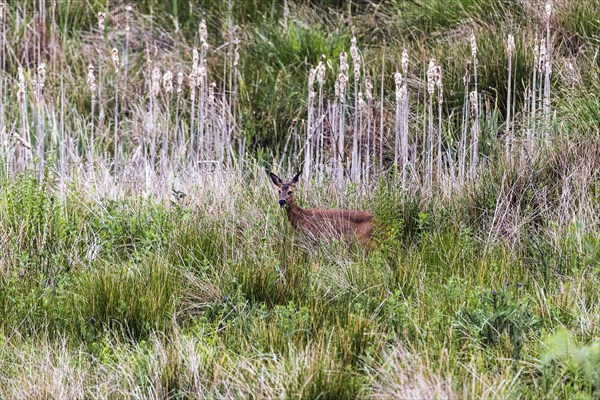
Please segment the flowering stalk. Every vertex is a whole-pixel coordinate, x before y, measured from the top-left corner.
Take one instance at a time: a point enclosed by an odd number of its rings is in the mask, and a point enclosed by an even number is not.
[[[94,152],[95,133],[94,114],[96,102],[96,95],[97,87],[94,73],[95,69],[92,63],[88,65],[87,84],[90,91],[91,103],[91,114],[90,118],[91,124],[91,133],[89,142],[88,153],[88,161],[92,167]]]
[[[304,149],[304,168],[303,179],[306,183],[310,180],[313,157],[313,132],[314,130],[312,126],[313,122],[313,113],[315,93],[314,88],[314,83],[317,71],[315,68],[311,68],[309,72],[308,83],[308,109],[305,144]]]
[[[125,9],[126,13],[125,16],[125,59],[123,68],[124,70],[124,77],[123,81],[124,85],[123,90],[125,100],[127,97],[128,70],[129,68],[129,46],[131,27],[131,23],[133,8],[131,5],[127,5]]]
[[[98,12],[97,17],[98,21],[98,25],[102,47],[98,50],[99,59],[98,64],[98,94],[99,116],[99,123],[101,127],[103,127],[104,117],[103,98],[102,94],[103,78],[103,68],[104,42],[105,22],[106,14],[103,12]]]
[[[192,64],[192,68],[191,73],[189,77],[189,82],[191,101],[191,113],[189,148],[189,161],[193,163],[194,136],[195,116],[195,112],[196,90],[198,80],[199,72],[199,55],[198,51],[195,47],[193,50]]]
[[[319,63],[317,67],[316,78],[319,88],[318,111],[319,120],[318,124],[316,128],[317,142],[317,149],[315,161],[317,166],[320,170],[319,178],[323,177],[322,170],[324,154],[324,146],[323,121],[324,116],[323,113],[323,87],[325,79],[325,65],[324,63],[325,57],[323,54]]]
[[[405,48],[402,53],[401,65],[404,78],[400,87],[401,109],[401,125],[402,127],[400,141],[402,165],[402,176],[403,184],[406,184],[407,174],[407,169],[409,162],[409,142],[408,138],[409,130],[408,121],[409,111],[408,94],[407,83],[409,59],[408,58],[408,53]]]
[[[533,149],[533,145],[536,137],[537,105],[537,90],[538,92],[537,83],[538,73],[540,70],[540,65],[541,63],[540,58],[541,46],[540,46],[537,33],[536,32],[534,40],[534,62],[532,83],[531,98],[531,107],[530,111],[531,119],[531,129],[528,136],[528,145],[530,153]]]
[[[471,44],[474,85],[474,90],[470,93],[471,115],[472,119],[471,136],[471,161],[470,176],[472,180],[475,176],[479,157],[479,127],[478,82],[477,67],[478,63],[477,54],[477,45],[474,33],[472,33],[470,40]]]
[[[116,177],[118,170],[119,157],[118,152],[119,147],[118,138],[118,122],[119,90],[119,82],[120,68],[119,53],[117,48],[113,48],[111,53],[114,70],[115,103],[114,116],[114,136],[113,143],[114,149],[113,164],[113,170]]]
[[[207,67],[206,54],[209,47],[208,42],[208,32],[205,20],[201,20],[199,27],[200,42],[201,42],[198,67],[196,73],[196,87],[198,90],[197,116],[198,122],[196,134],[198,141],[195,158],[203,161],[205,158],[205,149],[208,153],[207,147],[210,143],[210,138],[208,137],[208,133],[205,129],[205,116],[206,102],[207,80]]]
[[[478,95],[476,89],[470,93],[469,97],[471,108],[471,118],[472,122],[471,129],[472,153],[471,158],[471,167],[470,174],[472,180],[475,177],[478,163],[479,151],[479,127],[478,118],[479,112]]]
[[[45,128],[43,111],[44,107],[44,101],[43,92],[45,85],[46,73],[45,64],[41,63],[37,69],[37,77],[35,81],[36,107],[37,124],[36,127],[37,154],[39,165],[38,178],[40,182],[43,180],[45,161]]]
[[[425,179],[426,187],[431,190],[433,182],[433,170],[434,136],[433,113],[433,98],[435,90],[435,78],[436,64],[434,59],[431,59],[429,63],[427,74],[428,109],[428,126],[427,131],[426,156]]]
[[[436,64],[434,76],[434,80],[436,87],[437,91],[438,109],[438,124],[437,145],[436,164],[437,162],[436,174],[436,178],[439,184],[441,182],[442,172],[442,160],[443,156],[442,151],[442,116],[443,94],[442,74],[441,70],[441,66],[437,65]]]
[[[234,42],[233,65],[233,86],[231,100],[232,113],[232,117],[233,121],[232,128],[228,133],[226,140],[227,140],[227,147],[231,150],[231,134],[233,130],[237,128],[238,124],[237,117],[238,119],[237,110],[238,88],[238,81],[239,71],[238,67],[239,61],[239,46],[240,42],[238,37],[234,35],[233,44]],[[242,157],[244,153],[245,145],[245,137],[239,141],[239,145],[238,154]],[[231,151],[228,160],[228,162],[230,165],[233,158],[233,152]],[[240,163],[240,167],[243,165]]]
[[[401,108],[402,96],[401,92],[402,82],[403,81],[401,73],[397,71],[394,75],[395,86],[396,104],[395,126],[394,155],[394,166],[399,167],[399,160],[401,159],[400,140],[401,132],[402,128],[401,125],[402,121],[401,116]]]
[[[458,174],[460,183],[464,183],[466,168],[466,158],[468,150],[467,145],[467,129],[469,110],[469,97],[470,75],[471,63],[468,61],[466,68],[465,74],[463,78],[464,92],[462,116],[461,129],[461,135],[458,147],[458,152],[457,156],[458,160]]]
[[[379,127],[380,131],[379,134],[379,172],[382,173],[383,171],[383,147],[384,125],[384,89],[385,67],[385,51],[382,58],[381,73],[380,96],[380,116]]]
[[[354,100],[355,102],[354,106],[355,114],[353,120],[354,124],[353,135],[351,160],[352,164],[350,169],[351,173],[351,179],[355,182],[360,182],[360,155],[359,136],[360,134],[359,129],[360,107],[359,103],[360,81],[361,58],[358,50],[356,38],[354,36],[351,40],[350,56],[353,62],[354,78]]]
[[[6,10],[7,6],[4,0],[0,0],[0,27],[1,31],[0,42],[0,69],[4,68],[5,59],[6,27]],[[4,105],[6,102],[5,96],[6,92],[5,87],[6,79],[3,73],[0,82],[0,133],[7,131],[5,127]],[[6,145],[6,150],[5,159],[8,160],[9,156],[9,149]],[[0,143],[5,143],[8,138],[0,136]],[[6,167],[9,167],[8,162]]]
[[[164,73],[162,79],[162,83],[164,94],[166,106],[166,115],[170,116],[170,100],[174,89],[173,84],[173,75],[172,71],[168,70]],[[166,126],[163,130],[162,144],[161,149],[161,157],[160,162],[164,172],[168,166],[168,152],[169,146],[170,126],[169,122],[171,118],[166,118]]]
[[[507,162],[510,158],[512,142],[514,141],[513,133],[511,130],[511,94],[512,72],[512,55],[515,47],[514,40],[514,36],[509,33],[507,43],[508,69],[508,80],[507,101],[506,124],[506,131],[505,154]]]
[[[24,169],[29,158],[27,155],[31,153],[31,140],[29,136],[29,132],[26,97],[26,86],[24,74],[22,67],[18,67],[18,73],[19,79],[18,81],[17,96],[20,107],[21,125],[21,135],[14,135],[15,138],[21,145],[17,151],[17,166],[20,160],[22,163],[20,170]],[[23,148],[29,150],[24,152]]]
[[[178,161],[182,162],[182,150],[184,146],[184,136],[183,130],[180,125],[180,111],[181,95],[183,91],[184,76],[183,72],[179,71],[177,75],[177,84],[176,91],[177,97],[176,102],[175,125],[175,138],[174,151],[176,151]]]
[[[340,54],[340,63],[338,81],[339,105],[338,141],[338,146],[337,155],[339,158],[337,168],[337,175],[338,183],[341,184],[344,176],[344,169],[343,165],[345,148],[344,144],[345,140],[345,106],[346,90],[348,79],[347,73],[348,73],[347,53],[343,50]]]
[[[546,32],[545,50],[544,71],[543,105],[544,123],[545,135],[544,140],[548,141],[549,131],[549,127],[551,107],[550,98],[550,81],[552,69],[552,62],[551,58],[552,54],[552,46],[550,34],[550,21],[552,13],[552,6],[551,2],[547,2],[545,8]]]
[[[152,71],[151,80],[150,103],[150,111],[151,115],[150,122],[151,133],[150,164],[153,168],[155,167],[156,157],[156,126],[157,102],[157,98],[160,93],[161,85],[160,87],[162,75],[160,69],[155,67]]]
[[[371,76],[367,75],[365,78],[365,86],[366,108],[367,127],[366,130],[366,141],[364,165],[364,175],[365,181],[368,186],[369,181],[371,165],[371,148],[373,141],[371,137],[372,123],[372,118],[373,86]]]

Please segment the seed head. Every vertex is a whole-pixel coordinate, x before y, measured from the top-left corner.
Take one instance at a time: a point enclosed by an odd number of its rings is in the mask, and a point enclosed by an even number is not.
[[[340,65],[339,70],[340,68],[340,74],[347,74],[348,71],[347,54],[344,50],[340,54]]]
[[[239,61],[239,39],[236,38],[234,42],[234,57],[233,66],[235,67],[238,65]]]
[[[507,45],[507,51],[509,56],[512,55],[513,52],[515,48],[514,36],[513,34],[509,34],[508,36]]]
[[[23,69],[24,68],[20,67],[18,69],[18,76],[19,78],[17,96],[18,100],[20,103],[24,103],[25,99],[26,88],[25,83],[25,79]]]
[[[208,43],[207,39],[208,37],[207,26],[205,21],[204,19],[200,22],[199,29],[199,30],[201,45],[202,50],[204,51],[208,50]]]
[[[350,52],[353,63],[354,69],[355,80],[359,80],[360,74],[361,60],[357,45],[356,37],[351,38],[351,45]]]
[[[119,52],[117,48],[116,47],[112,49],[112,60],[116,75],[117,74],[119,73],[119,65],[120,67],[119,58]]]
[[[540,67],[539,65],[540,61],[539,58],[540,49],[538,37],[536,32],[534,39],[534,69],[535,67],[538,71]]]
[[[198,67],[198,74],[197,74],[199,79],[203,78],[207,76],[207,60],[204,58],[203,58],[200,63]]]
[[[166,94],[167,93],[172,93],[173,91],[173,73],[169,70],[167,70],[163,76],[163,86]]]
[[[477,45],[476,38],[474,34],[475,33],[471,33],[470,40],[472,57],[475,64],[477,64]]]
[[[308,83],[308,90],[309,100],[310,100],[314,99],[315,95],[314,87],[314,83],[316,76],[317,71],[315,68],[311,68],[309,72]]]
[[[184,75],[183,72],[180,71],[177,76],[177,92],[178,94],[182,93],[182,87],[184,79]]]
[[[365,111],[366,107],[365,106],[365,102],[363,98],[363,93],[360,91],[359,90],[358,97],[358,109],[361,111]]]
[[[199,58],[199,54],[197,49],[195,48],[193,49],[193,53],[192,68],[193,70],[198,68]]]
[[[397,71],[394,75],[395,86],[396,102],[399,103],[401,102],[401,90],[403,79],[402,80],[402,75],[401,73]]]
[[[37,78],[35,82],[36,88],[36,92],[37,100],[40,101],[43,94],[43,90],[45,86],[46,72],[45,64],[41,62],[37,69]]]
[[[348,78],[345,74],[341,73],[340,73],[338,77],[339,87],[339,97],[343,99],[345,98],[345,93],[347,85],[348,79]]]
[[[443,91],[442,74],[442,70],[440,65],[436,65],[434,73],[434,79],[438,92],[438,102],[441,104],[443,101]]]
[[[477,115],[478,115],[478,98],[477,91],[471,91],[469,95],[470,102],[471,106],[471,113],[474,120]]]
[[[201,41],[206,41],[208,33],[207,32],[207,27],[206,23],[204,19],[202,19],[199,25],[199,32]]]
[[[200,87],[205,80],[207,76],[207,62],[205,58],[202,58],[198,66],[194,75],[195,79],[195,80],[190,83],[196,87]]]
[[[545,46],[540,44],[539,49],[539,54],[540,52],[539,59],[539,69],[544,72],[547,65],[547,59],[546,48]]]
[[[96,94],[96,90],[97,88],[95,76],[94,74],[95,68],[91,62],[88,66],[87,83],[89,89],[91,94],[91,98],[95,100]]]
[[[409,60],[408,53],[406,49],[403,49],[402,53],[402,57],[401,61],[403,73],[406,75],[408,74],[408,70]]]
[[[549,21],[552,13],[552,4],[550,1],[546,3],[545,8],[545,16],[547,21]]]
[[[194,88],[196,87],[199,75],[199,55],[198,50],[194,47],[193,52],[192,69],[189,78],[189,82],[190,86]]]
[[[200,87],[207,75],[206,60],[207,59],[202,59],[196,71],[195,76],[195,80],[196,81],[192,82],[195,86],[196,87]]]
[[[6,19],[5,18],[6,5],[4,1],[0,1],[0,22],[2,22]]]
[[[323,62],[323,60],[321,60],[318,65],[317,68],[316,78],[319,85],[322,89],[323,83],[324,85],[325,73],[325,66]]]
[[[43,88],[45,83],[46,76],[46,72],[45,63],[41,62],[43,63],[40,63],[37,69],[38,77],[38,81],[41,87]]]
[[[188,85],[192,90],[191,92],[191,96],[194,97],[195,95],[195,91],[197,83],[198,78],[197,77],[197,73],[194,71],[192,71],[189,76]]]
[[[215,92],[216,84],[217,83],[213,82],[209,85],[208,91],[209,95],[208,96],[208,103],[212,105],[215,101]]]
[[[435,80],[436,66],[435,59],[431,59],[429,63],[427,74],[427,90],[430,96],[434,95],[435,84]]]
[[[440,87],[438,86],[441,85],[441,76],[442,72],[441,67],[440,65],[435,65],[433,72],[434,84],[435,82],[436,87]]]
[[[371,101],[373,98],[372,94],[373,86],[372,82],[371,77],[370,75],[366,75],[365,80],[365,96],[367,100],[367,101]]]
[[[130,23],[132,15],[133,8],[131,5],[127,5],[125,9],[126,11],[126,15],[125,13],[126,19],[126,24],[125,28],[126,32],[130,32]]]
[[[103,12],[98,12],[97,16],[98,22],[98,26],[101,32],[104,32],[105,28],[105,22],[106,14]]]
[[[160,90],[160,84],[161,76],[162,76],[159,68],[154,68],[152,74],[151,90],[151,94],[156,97],[159,94]]]
[[[359,57],[358,53],[357,44],[357,40],[355,36],[354,35],[351,39],[351,47],[350,49],[351,57],[354,61],[354,59]]]
[[[470,76],[471,62],[467,62],[467,64],[465,74],[463,77],[463,85],[466,86],[468,85]]]

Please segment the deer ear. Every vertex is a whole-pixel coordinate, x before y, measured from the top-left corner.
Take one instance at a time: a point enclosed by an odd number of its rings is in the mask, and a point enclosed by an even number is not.
[[[301,171],[299,171],[294,177],[290,183],[295,184],[297,183],[301,174]]]
[[[276,186],[281,187],[283,184],[282,180],[276,175],[274,173],[270,172],[270,176],[273,182]]]

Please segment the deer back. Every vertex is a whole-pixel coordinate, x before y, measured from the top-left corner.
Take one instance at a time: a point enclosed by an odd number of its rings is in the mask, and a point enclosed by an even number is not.
[[[373,231],[373,214],[361,211],[345,210],[302,209],[298,209],[296,215],[291,214],[290,219],[293,225],[299,230],[311,236],[321,238],[355,238],[364,243],[370,242]]]

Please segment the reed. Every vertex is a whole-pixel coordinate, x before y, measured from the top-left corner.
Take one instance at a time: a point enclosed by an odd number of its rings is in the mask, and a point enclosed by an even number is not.
[[[598,334],[599,162],[598,69],[594,43],[593,2],[514,5],[508,8],[494,3],[457,6],[443,1],[355,3],[206,1],[201,9],[171,1],[97,6],[84,2],[0,2],[0,253],[0,398],[431,398],[594,398],[597,392],[595,360]],[[271,177],[282,193],[275,198],[265,170],[304,171],[289,182]]]

